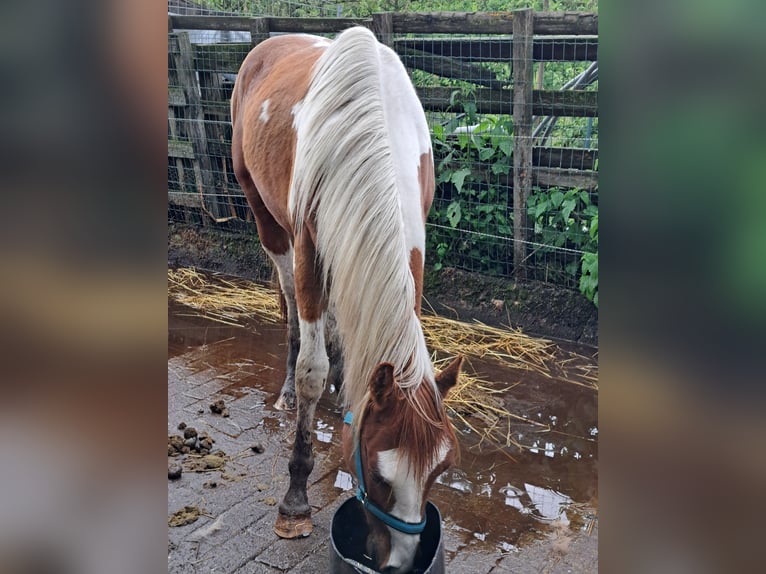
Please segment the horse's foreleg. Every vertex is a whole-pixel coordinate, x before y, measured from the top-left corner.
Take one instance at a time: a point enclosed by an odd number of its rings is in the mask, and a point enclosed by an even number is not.
[[[295,281],[301,343],[296,362],[295,381],[297,400],[297,424],[294,444],[289,464],[290,480],[288,491],[279,507],[279,512],[274,530],[280,537],[291,538],[306,536],[312,531],[311,514],[307,493],[307,482],[314,465],[312,441],[312,429],[316,405],[323,391],[329,368],[329,363],[325,348],[325,307],[318,278],[313,247],[304,233],[300,245],[296,246],[295,269]]]
[[[288,337],[288,344],[286,370],[286,376],[279,396],[274,407],[281,410],[291,410],[295,408],[296,399],[295,390],[295,369],[300,346],[300,333],[296,300],[293,264],[293,251],[291,247],[284,255],[276,255],[267,251],[277,270],[280,285],[285,301],[287,313]]]

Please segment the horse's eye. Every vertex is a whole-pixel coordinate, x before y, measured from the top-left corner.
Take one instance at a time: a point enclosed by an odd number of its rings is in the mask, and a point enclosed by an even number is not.
[[[384,478],[380,474],[378,471],[373,471],[371,477],[373,481],[374,482],[378,484],[385,484],[386,482]]]

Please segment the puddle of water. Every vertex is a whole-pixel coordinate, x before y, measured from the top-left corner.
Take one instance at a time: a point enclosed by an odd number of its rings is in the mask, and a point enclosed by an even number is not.
[[[483,379],[500,388],[513,387],[504,396],[505,406],[511,413],[546,426],[519,421],[509,422],[505,433],[526,448],[496,446],[455,420],[462,451],[457,464],[438,478],[429,498],[440,508],[446,528],[460,535],[466,543],[483,545],[509,552],[549,531],[553,522],[574,529],[586,529],[597,508],[597,391],[554,377],[550,378],[528,371],[503,367],[489,361],[471,359],[471,367]],[[272,407],[283,382],[286,351],[286,331],[283,325],[264,324],[254,321],[245,328],[227,326],[195,315],[195,311],[169,300],[168,356],[188,355],[190,367],[196,370],[214,369],[227,384],[222,392],[235,396],[257,389],[266,395],[261,428],[267,433],[283,432],[290,422]],[[341,412],[337,393],[328,389],[318,403],[314,427],[315,449],[325,454],[334,479],[334,495],[354,488],[351,476],[344,469],[340,445]],[[480,422],[470,421],[477,430],[482,430]],[[583,355],[590,350],[573,348]]]

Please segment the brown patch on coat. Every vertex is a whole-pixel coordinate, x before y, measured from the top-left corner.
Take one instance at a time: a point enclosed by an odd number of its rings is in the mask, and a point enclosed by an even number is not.
[[[293,167],[296,136],[293,126],[293,107],[304,98],[310,82],[313,65],[325,49],[316,45],[316,39],[304,36],[291,35],[272,38],[261,43],[248,54],[240,70],[232,99],[232,121],[234,126],[232,148],[236,175],[255,214],[261,231],[265,234],[277,233],[274,223],[288,233],[290,238],[294,233],[287,203]],[[268,121],[261,121],[262,105],[268,100]],[[281,251],[269,249],[277,254]]]

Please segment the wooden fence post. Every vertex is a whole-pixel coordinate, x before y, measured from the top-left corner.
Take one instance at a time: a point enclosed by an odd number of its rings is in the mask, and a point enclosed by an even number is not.
[[[513,11],[513,48],[512,55],[513,85],[513,156],[514,272],[516,279],[527,279],[526,265],[528,233],[527,201],[532,187],[532,105],[533,81],[533,26],[534,12],[530,8]]]
[[[379,42],[385,44],[393,49],[393,23],[392,14],[390,13],[374,13],[372,16],[372,30]]]
[[[250,28],[251,40],[251,46],[254,47],[270,37],[270,25],[268,17],[253,18]]]

